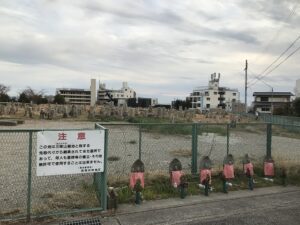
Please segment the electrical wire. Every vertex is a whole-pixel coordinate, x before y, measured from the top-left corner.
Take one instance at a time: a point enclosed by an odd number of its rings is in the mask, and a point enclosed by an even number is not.
[[[285,27],[284,28],[284,23],[277,31],[275,34],[270,40],[266,46],[261,53],[262,54],[263,54],[268,51],[268,50],[270,47],[271,43],[273,43],[280,35],[280,34]],[[286,24],[288,22],[293,15],[294,14],[295,14],[297,7],[299,2],[296,2],[294,6],[287,17],[283,20]],[[256,57],[254,61],[256,62],[257,61],[259,57]]]
[[[296,42],[300,39],[300,34],[290,45],[286,50],[279,55],[279,57],[278,57],[264,70],[261,74],[265,73],[268,69],[276,63],[287,51],[293,47]]]
[[[260,73],[257,77],[257,79],[261,79],[260,78],[265,76],[264,73],[270,69],[277,61],[278,63],[278,60],[282,58],[283,55],[291,49],[300,38],[300,34],[284,51],[268,66],[267,65],[266,69],[262,70],[264,71]],[[253,84],[251,84],[252,85],[258,81],[254,81],[256,82],[253,82]],[[276,67],[275,65],[276,69],[278,66]],[[269,74],[269,73],[270,72],[266,73]],[[249,81],[249,86],[250,84],[250,83]]]
[[[283,60],[273,68],[265,74],[262,76],[261,76],[258,78],[257,79],[254,83],[248,85],[248,87],[250,87],[257,83],[258,81],[262,79],[268,75],[276,69],[286,61],[298,51],[300,50],[300,46],[291,53]]]
[[[272,66],[282,58],[284,54],[290,50],[300,38],[300,34],[288,47],[288,48],[281,53],[271,64],[262,71],[259,75],[255,76],[256,78],[253,79],[248,82],[248,86],[252,86],[257,83],[258,80],[261,79],[267,75],[265,75],[263,74],[269,70]],[[271,43],[274,42],[275,39],[279,37],[280,32],[283,30],[284,26],[282,26],[275,34],[263,51],[263,53],[267,51],[270,46]],[[289,20],[296,11],[299,1],[298,3],[297,1],[289,14],[284,21],[286,22],[290,21]],[[286,58],[284,61],[279,63],[279,65],[276,65],[275,68],[278,68],[283,62],[287,60]],[[276,69],[272,68],[274,69],[271,69],[271,72]],[[257,61],[257,58],[254,60]],[[270,72],[266,73],[269,74]],[[292,56],[294,54],[293,52]],[[297,49],[296,51],[298,51]]]

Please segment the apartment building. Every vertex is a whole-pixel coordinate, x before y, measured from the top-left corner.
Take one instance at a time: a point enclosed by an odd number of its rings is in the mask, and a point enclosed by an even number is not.
[[[233,89],[225,87],[221,87],[219,86],[220,78],[220,72],[218,75],[218,77],[216,73],[211,74],[211,80],[209,81],[208,86],[194,88],[193,92],[187,98],[187,100],[191,101],[192,107],[192,108],[196,109],[200,109],[202,111],[209,111],[212,109],[221,108],[226,110],[227,111],[232,111],[234,103],[238,103],[240,100],[240,94],[238,90],[239,89]]]

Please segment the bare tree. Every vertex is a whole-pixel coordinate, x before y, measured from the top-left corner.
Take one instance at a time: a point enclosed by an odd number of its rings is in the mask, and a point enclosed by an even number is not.
[[[47,100],[43,97],[44,93],[44,90],[38,91],[36,91],[30,87],[27,87],[27,88],[20,92],[19,101],[21,102],[28,103],[30,102],[38,104],[45,103],[47,103]]]
[[[9,102],[11,100],[8,94],[7,93],[9,92],[10,88],[8,86],[1,84],[0,85],[0,102]]]
[[[1,95],[4,94],[8,94],[6,93],[10,91],[10,87],[2,84],[0,84],[0,93]]]

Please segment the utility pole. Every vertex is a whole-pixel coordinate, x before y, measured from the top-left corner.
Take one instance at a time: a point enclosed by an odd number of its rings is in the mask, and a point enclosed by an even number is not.
[[[247,77],[248,63],[246,59],[245,66],[245,113],[247,113]]]

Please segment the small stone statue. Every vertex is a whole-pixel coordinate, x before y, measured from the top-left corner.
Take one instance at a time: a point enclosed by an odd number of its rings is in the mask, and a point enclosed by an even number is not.
[[[226,193],[227,195],[228,191],[228,184],[225,176],[223,172],[220,172],[219,175],[222,182],[223,192],[224,193]]]
[[[182,199],[186,197],[187,193],[188,185],[187,179],[185,175],[182,175],[180,178],[180,183],[179,187],[180,191],[180,196]]]
[[[254,185],[253,179],[252,172],[251,174],[250,168],[247,168],[246,175],[248,179],[248,186],[249,190],[253,190],[253,183]]]
[[[140,205],[142,201],[142,197],[141,193],[143,189],[141,184],[141,180],[139,178],[136,182],[136,183],[133,189],[135,192],[135,203],[139,205],[139,203]]]
[[[205,196],[208,196],[209,195],[210,183],[210,177],[208,173],[204,182],[205,188],[204,187],[204,192]]]
[[[280,173],[281,182],[283,186],[286,186],[287,184],[287,175],[285,167],[282,167]]]
[[[115,210],[116,210],[118,205],[118,200],[117,202],[118,195],[116,191],[113,187],[109,187],[108,190],[108,209]]]

